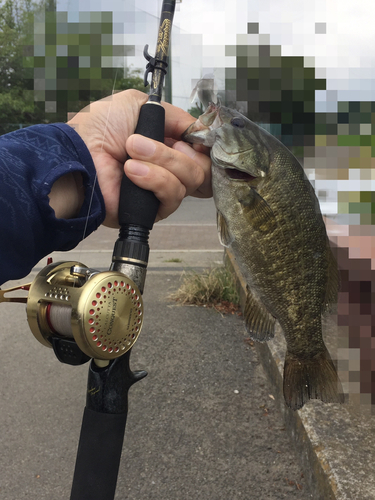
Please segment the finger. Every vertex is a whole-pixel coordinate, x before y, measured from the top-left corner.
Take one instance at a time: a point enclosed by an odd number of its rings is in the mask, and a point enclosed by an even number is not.
[[[186,143],[188,144],[196,151],[203,153],[207,156],[210,156],[210,149],[212,148],[207,147],[202,144],[196,144]],[[173,147],[175,143],[179,142],[181,142],[176,139],[171,138],[169,137],[165,137],[164,143],[169,147]]]
[[[181,136],[185,131],[192,123],[196,121],[196,118],[192,117],[189,113],[168,103],[163,102],[163,106],[165,110],[165,136],[177,139],[181,139]]]
[[[179,179],[166,169],[162,167],[145,162],[141,162],[137,160],[131,159],[125,163],[125,173],[130,180],[139,187],[153,192],[160,202],[157,219],[160,220],[165,218],[172,214],[179,206],[186,195],[186,189]]]
[[[208,172],[210,161],[206,156],[199,153],[184,143],[178,147],[182,148],[186,148],[183,152],[175,148],[170,148],[163,144],[136,134],[129,137],[126,143],[127,150],[131,158],[140,160],[163,167],[173,174],[186,187],[187,195],[191,194],[202,185],[205,180],[205,170]]]
[[[188,156],[192,159],[202,168],[204,175],[204,180],[194,193],[189,193],[194,196],[203,197],[212,197],[211,172],[211,162],[210,157],[202,153],[198,150],[190,145],[182,141],[178,141],[173,144],[172,148],[177,150]],[[206,150],[209,148],[205,148]]]
[[[210,149],[209,147],[202,145],[204,144],[191,144],[191,147],[197,151],[203,153],[208,156],[210,156],[211,147]]]

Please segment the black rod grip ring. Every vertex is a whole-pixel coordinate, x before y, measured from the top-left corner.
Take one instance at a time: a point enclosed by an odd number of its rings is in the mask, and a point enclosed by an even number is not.
[[[129,180],[124,173],[121,185],[119,207],[119,220],[120,226],[128,224],[139,225],[147,228],[151,230],[155,220],[160,202],[156,197],[153,192],[142,189]],[[156,140],[160,142],[164,142],[165,109],[160,105],[148,102],[141,107],[139,118],[135,133]]]

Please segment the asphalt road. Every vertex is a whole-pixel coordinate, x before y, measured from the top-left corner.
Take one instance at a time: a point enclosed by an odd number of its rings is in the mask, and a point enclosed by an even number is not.
[[[164,258],[156,259],[148,272],[144,297],[145,307],[145,321],[143,330],[132,352],[132,369],[146,369],[150,374],[130,390],[128,420],[116,499],[139,500],[251,500],[310,499],[299,458],[289,441],[269,385],[254,349],[246,340],[241,318],[233,315],[224,317],[213,309],[178,306],[166,297],[179,286],[183,263],[170,263],[165,253]],[[57,500],[69,498],[86,389],[87,365],[76,367],[59,364],[51,350],[40,345],[28,330],[24,306],[17,304],[0,304],[0,395],[1,399],[0,416],[0,499],[5,500]],[[171,223],[199,230],[199,224],[206,224],[205,232],[216,236],[214,221],[205,219],[212,207],[211,203],[198,201],[199,211],[192,213],[194,202],[187,202],[189,218],[185,211],[160,225],[172,228]],[[105,242],[109,233],[105,231],[93,236],[98,252],[91,246],[92,256],[80,249],[82,259],[95,259],[100,268],[108,267],[108,249]],[[220,248],[189,249],[189,238],[183,245],[192,265],[220,258]],[[97,468],[105,457],[105,451],[102,457],[92,457],[92,467]]]

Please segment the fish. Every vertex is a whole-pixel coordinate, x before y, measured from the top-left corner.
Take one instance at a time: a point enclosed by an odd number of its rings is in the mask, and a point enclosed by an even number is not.
[[[298,160],[278,139],[237,111],[212,102],[205,112],[183,133],[182,140],[191,143],[202,144],[211,148],[213,196],[217,211],[217,223],[220,242],[232,252],[246,282],[246,301],[243,314],[246,328],[251,339],[262,342],[270,340],[274,336],[276,321],[280,325],[285,337],[287,347],[284,366],[283,393],[286,405],[293,410],[301,409],[310,399],[319,399],[326,403],[344,403],[344,397],[337,371],[323,339],[322,316],[336,305],[340,281],[338,267],[330,246],[318,199]]]
[[[218,99],[217,94],[217,88],[215,78],[211,72],[210,74],[205,74],[201,79],[197,81],[191,93],[190,98],[192,104],[196,97],[200,102],[205,110],[212,103],[217,103]]]

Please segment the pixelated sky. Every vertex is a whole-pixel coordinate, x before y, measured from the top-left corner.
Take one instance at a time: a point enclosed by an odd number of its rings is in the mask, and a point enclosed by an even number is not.
[[[305,56],[317,70],[317,77],[327,78],[327,91],[316,91],[317,111],[335,111],[336,100],[375,100],[375,47],[373,43],[373,20],[375,12],[375,3],[371,0],[363,0],[356,2],[348,0],[261,0],[183,0],[177,7],[174,21],[175,31],[187,36],[196,35],[191,45],[195,48],[197,56],[195,61],[179,47],[176,54],[186,57],[186,74],[196,78],[202,76],[196,73],[199,66],[211,69],[230,65],[230,61],[223,51],[225,44],[241,43],[241,36],[247,34],[248,23],[258,23],[258,32],[247,37],[247,43],[268,43],[282,46],[282,55],[294,55]],[[105,10],[113,11],[117,16],[117,35],[121,35],[126,40],[127,36],[149,32],[156,28],[157,20],[153,24],[141,17],[137,18],[134,13],[147,13],[150,19],[159,17],[162,0],[58,0],[58,10],[66,10],[72,13],[84,10],[98,11]],[[189,43],[181,43],[188,51]],[[136,65],[142,66],[142,62],[135,61]],[[198,44],[202,46],[198,52]]]

